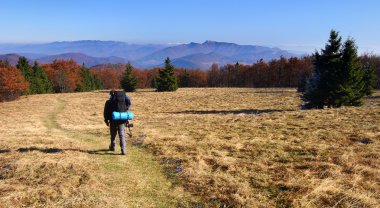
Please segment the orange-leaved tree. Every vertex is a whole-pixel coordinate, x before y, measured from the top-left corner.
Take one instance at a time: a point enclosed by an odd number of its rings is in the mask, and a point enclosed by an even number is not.
[[[67,61],[68,60],[55,60],[53,63],[44,65],[43,67],[49,78],[52,82],[54,87],[55,92],[74,92],[81,80],[80,74],[81,70],[81,66],[78,65],[75,61],[71,60]]]
[[[29,84],[24,78],[20,70],[17,69],[13,67],[7,66],[0,66],[0,101],[8,101],[13,100],[19,97],[22,93],[27,91],[29,86]]]

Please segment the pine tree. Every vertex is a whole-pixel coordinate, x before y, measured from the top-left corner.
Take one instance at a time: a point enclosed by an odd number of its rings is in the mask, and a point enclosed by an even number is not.
[[[187,71],[186,69],[185,71],[181,77],[180,80],[180,86],[183,87],[189,87],[190,85],[190,75]]]
[[[128,62],[127,66],[126,64],[126,69],[122,75],[121,82],[120,80],[120,84],[125,91],[128,92],[132,92],[136,91],[137,87],[137,80],[133,75],[133,69],[134,69],[130,62]]]
[[[150,87],[154,88],[157,88],[157,77],[153,77],[155,78],[151,79],[150,86]]]
[[[53,91],[53,85],[49,79],[46,73],[40,65],[36,62],[34,62],[34,64],[32,68],[32,75],[33,79],[31,80],[30,87],[31,94],[35,94],[52,93]]]
[[[17,67],[22,73],[26,80],[29,81],[29,80],[32,76],[32,72],[31,67],[29,64],[29,62],[26,58],[22,56],[23,57],[19,57],[19,59],[16,65],[16,69]]]
[[[169,57],[167,57],[167,58],[165,61],[165,67],[164,69],[159,71],[159,76],[156,81],[157,81],[157,91],[161,92],[164,91],[176,91],[178,87],[177,84],[177,80],[174,73],[174,66],[172,65]]]
[[[77,87],[76,91],[85,92],[100,89],[102,88],[102,86],[101,82],[95,75],[91,74],[90,70],[83,65],[82,66],[80,74],[81,80]]]
[[[336,68],[336,77],[329,82],[334,82],[337,88],[331,89],[329,101],[332,107],[339,107],[343,105],[351,105],[356,106],[361,105],[361,98],[365,96],[364,89],[365,84],[364,75],[364,71],[357,54],[357,48],[354,41],[352,39],[348,39],[345,43],[342,55],[342,61],[341,66]]]
[[[297,92],[304,93],[306,90],[307,79],[307,75],[305,72],[304,75],[303,73],[298,81],[297,90]]]
[[[315,53],[314,70],[312,77],[308,80],[305,93],[302,96],[303,101],[305,101],[304,108],[317,108],[321,109],[325,106],[331,107],[352,106],[356,106],[361,105],[361,98],[370,94],[373,84],[373,73],[370,69],[365,71],[357,54],[357,47],[354,41],[350,38],[345,41],[343,49],[341,47],[341,38],[337,32],[331,31],[329,41],[322,53]]]
[[[95,85],[95,89],[97,90],[105,88],[104,87],[102,80],[99,78],[97,74],[93,74],[94,81]]]
[[[93,82],[92,77],[88,69],[83,65],[82,66],[80,73],[80,77],[81,81],[78,84],[76,91],[82,92],[86,92],[90,91],[94,88],[93,86]]]
[[[301,97],[305,103],[303,108],[317,108],[322,109],[326,105],[331,105],[331,103],[328,103],[329,97],[331,91],[334,87],[334,82],[330,82],[330,79],[334,79],[337,77],[335,69],[340,66],[341,58],[342,57],[341,50],[341,38],[338,32],[332,30],[330,33],[330,37],[324,49],[322,49],[320,55],[317,51],[314,55],[314,70],[311,77],[306,84],[306,88],[305,92]]]
[[[241,84],[243,84],[239,81],[241,81],[239,75],[239,71],[241,70],[241,66],[239,62],[236,62],[234,66],[231,71],[231,77],[232,81],[231,82],[231,86],[236,87],[237,87]]]
[[[375,66],[373,62],[367,62],[369,63],[365,63],[363,67],[364,69],[364,76],[363,78],[365,83],[364,87],[363,92],[366,96],[372,95],[373,91],[377,84],[377,78],[375,70]]]
[[[16,68],[20,70],[24,78],[27,82],[32,83],[33,77],[33,73],[28,61],[25,57],[21,56],[18,61],[16,65]],[[33,93],[31,87],[34,87],[30,85],[29,84],[29,89],[23,93],[27,94],[31,94]]]

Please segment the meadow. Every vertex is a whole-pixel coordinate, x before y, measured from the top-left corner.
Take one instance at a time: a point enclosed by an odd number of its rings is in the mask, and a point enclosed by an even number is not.
[[[135,116],[132,138],[128,138],[128,152],[126,156],[118,155],[120,150],[112,152],[106,150],[109,143],[108,128],[103,122],[102,114],[104,103],[108,97],[107,91],[25,96],[16,101],[0,104],[0,207],[152,207],[377,207],[380,203],[380,92],[378,91],[360,107],[345,107],[337,109],[311,110],[299,110],[301,102],[295,89],[272,88],[268,89],[236,88],[184,88],[174,92],[154,92],[150,90],[141,90],[129,94]]]

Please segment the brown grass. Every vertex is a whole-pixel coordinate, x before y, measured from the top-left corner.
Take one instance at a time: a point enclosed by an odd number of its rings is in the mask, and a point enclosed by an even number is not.
[[[146,146],[160,158],[170,158],[174,161],[180,161],[183,170],[178,176],[183,186],[197,196],[201,196],[209,206],[230,205],[239,205],[247,207],[285,207],[289,206],[306,207],[374,207],[380,203],[379,145],[380,133],[380,101],[378,97],[366,100],[366,105],[362,107],[346,107],[338,109],[314,110],[303,111],[298,109],[300,102],[295,90],[279,89],[182,89],[177,92],[168,93],[143,92],[131,94],[134,102],[133,109],[137,114],[136,130],[146,135]],[[367,140],[373,143],[363,144]]]
[[[1,103],[0,150],[0,204],[8,206],[51,206],[124,207],[162,207],[195,206],[215,207],[232,205],[238,207],[374,207],[380,204],[380,144],[380,101],[378,92],[361,107],[346,107],[338,109],[314,110],[303,111],[298,109],[300,101],[294,89],[180,89],[176,92],[160,93],[144,90],[129,94],[133,102],[132,110],[135,114],[134,137],[127,143],[142,144],[145,149],[129,145],[128,157],[121,157],[94,150],[108,147],[108,131],[102,120],[102,109],[107,96],[105,92],[29,96],[15,102]],[[153,158],[146,150],[154,154]]]

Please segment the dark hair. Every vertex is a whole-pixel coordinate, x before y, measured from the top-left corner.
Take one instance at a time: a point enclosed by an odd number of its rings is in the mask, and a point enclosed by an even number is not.
[[[111,95],[115,95],[116,91],[117,90],[113,89],[111,90],[110,90],[109,94]]]

